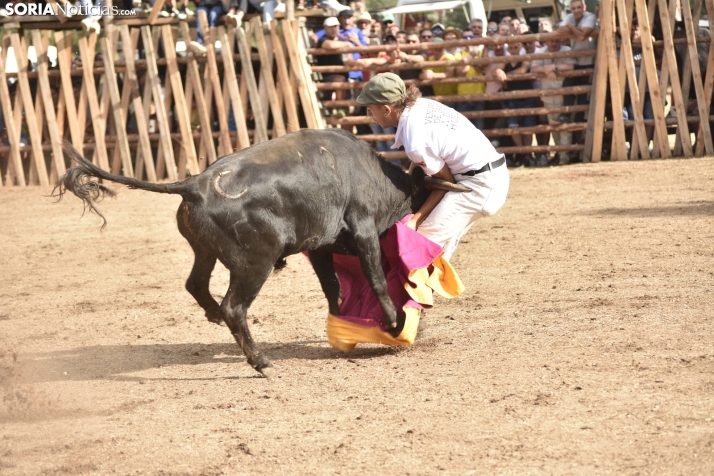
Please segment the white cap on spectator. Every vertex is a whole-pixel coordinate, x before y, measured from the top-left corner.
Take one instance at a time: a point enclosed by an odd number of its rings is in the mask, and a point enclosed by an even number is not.
[[[329,17],[324,20],[323,25],[323,26],[327,27],[334,26],[339,26],[340,24],[339,20],[335,17]]]

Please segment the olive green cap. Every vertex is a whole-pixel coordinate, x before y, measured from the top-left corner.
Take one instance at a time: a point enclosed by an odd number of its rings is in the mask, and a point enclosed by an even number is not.
[[[375,76],[368,82],[364,86],[360,95],[357,99],[358,104],[362,105],[373,104],[391,104],[401,100],[406,96],[406,88],[402,79],[397,75],[393,73],[382,73]]]

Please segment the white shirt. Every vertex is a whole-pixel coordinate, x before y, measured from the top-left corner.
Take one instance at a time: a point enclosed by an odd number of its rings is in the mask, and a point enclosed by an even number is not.
[[[591,12],[585,11],[579,23],[575,18],[573,14],[569,13],[564,19],[563,24],[572,24],[581,28],[591,28],[595,30],[597,26],[597,16]],[[573,51],[578,50],[597,49],[596,38],[589,36],[582,41],[578,41],[575,39],[571,39],[571,48]],[[577,65],[594,65],[594,56],[577,58]]]
[[[409,159],[421,166],[428,175],[438,174],[446,164],[453,175],[479,169],[488,163],[499,159],[501,155],[484,135],[464,116],[453,109],[433,100],[420,98],[413,107],[405,109],[400,118],[392,149],[396,149],[403,145]]]

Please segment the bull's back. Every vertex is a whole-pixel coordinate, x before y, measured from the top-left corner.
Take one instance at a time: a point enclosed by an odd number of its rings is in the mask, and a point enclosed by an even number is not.
[[[214,163],[201,176],[201,188],[206,190],[206,200],[203,207],[217,226],[234,234],[244,243],[259,240],[275,241],[275,246],[283,246],[287,254],[324,247],[337,241],[345,226],[345,214],[358,202],[375,198],[364,187],[365,167],[370,167],[369,162],[378,160],[367,145],[345,131],[329,130],[306,130],[284,136],[225,157]],[[362,182],[354,180],[358,176]]]

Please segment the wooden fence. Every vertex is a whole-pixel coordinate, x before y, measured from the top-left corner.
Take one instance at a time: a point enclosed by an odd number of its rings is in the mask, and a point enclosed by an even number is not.
[[[51,31],[35,19],[29,30],[21,24],[5,24],[0,57],[0,100],[8,145],[0,145],[0,166],[3,175],[2,186],[48,185],[56,180],[70,165],[62,155],[60,143],[66,139],[101,167],[112,172],[155,181],[164,179],[177,180],[199,173],[219,157],[304,127],[323,128],[324,123],[306,56],[306,36],[297,20],[276,20],[265,26],[257,16],[239,28],[209,28],[202,14],[202,31],[208,31],[205,56],[176,56],[178,39],[187,44],[196,36],[189,23],[171,18],[117,20],[105,25],[103,35],[74,30],[76,23],[50,23]],[[15,74],[5,74],[8,46],[12,45],[19,71]],[[47,53],[52,38],[57,49],[58,69],[50,69]],[[34,45],[37,58],[36,71],[29,71],[27,53],[29,45]],[[257,48],[257,54],[251,52],[251,44]]]
[[[58,144],[67,139],[105,170],[150,180],[178,180],[201,171],[222,155],[304,128],[323,128],[328,124],[349,129],[372,122],[367,116],[323,117],[323,108],[356,106],[354,100],[320,102],[317,90],[358,89],[361,83],[315,83],[315,74],[349,71],[347,67],[310,66],[310,57],[333,52],[308,48],[306,30],[295,20],[280,20],[265,26],[255,17],[240,28],[209,28],[206,56],[176,55],[177,41],[190,42],[196,35],[191,23],[153,17],[105,22],[102,36],[77,30],[76,20],[63,23],[5,23],[0,56],[0,102],[5,128],[0,153],[1,186],[49,185],[69,167]],[[592,76],[592,84],[545,90],[505,91],[487,95],[438,96],[433,98],[449,104],[461,101],[488,101],[549,95],[591,94],[589,103],[572,106],[466,111],[467,118],[494,118],[524,115],[579,113],[585,118],[579,122],[484,130],[488,137],[582,131],[584,141],[570,145],[531,145],[499,147],[504,153],[579,152],[585,161],[599,161],[603,156],[612,160],[714,154],[710,129],[714,66],[714,51],[707,36],[698,34],[697,27],[703,3],[710,19],[714,18],[714,0],[696,0],[692,10],[679,10],[677,0],[603,0],[600,9],[600,28],[597,50],[524,55],[511,60],[597,55],[593,69],[579,69],[562,76]],[[639,78],[630,34],[633,18],[639,19],[642,55]],[[483,38],[440,43],[437,47],[487,45],[513,40]],[[412,82],[420,86],[493,80],[486,76]],[[389,67],[396,70],[455,65],[460,62],[427,62]],[[5,74],[8,47],[12,45],[18,66],[17,74]],[[393,45],[343,49],[338,53],[390,51]],[[57,47],[57,69],[50,68],[47,52],[51,42]],[[36,71],[30,71],[26,54],[32,44],[37,54]],[[393,139],[391,134],[361,134],[362,139],[373,142]],[[521,36],[520,41],[544,41],[558,34]],[[653,119],[643,117],[646,94],[652,103]],[[405,51],[430,48],[428,44],[399,46]],[[536,79],[534,74],[511,75],[509,79]],[[627,103],[634,116],[626,120],[621,112]],[[388,152],[388,158],[405,158],[404,152]],[[476,61],[486,65],[495,60],[483,57]]]

